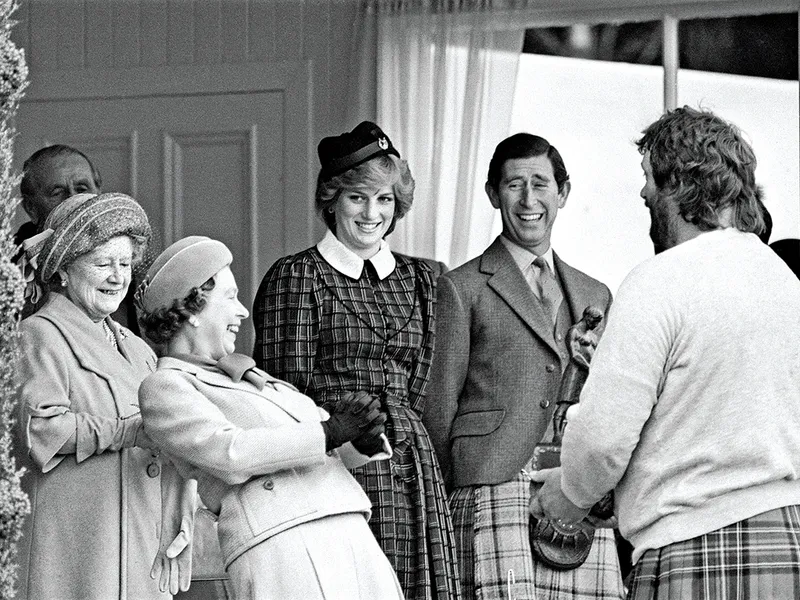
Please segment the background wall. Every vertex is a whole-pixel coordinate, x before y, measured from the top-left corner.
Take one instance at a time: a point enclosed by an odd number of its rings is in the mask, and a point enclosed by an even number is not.
[[[15,16],[20,23],[13,30],[14,41],[26,50],[32,84],[52,72],[87,69],[236,64],[254,62],[311,61],[313,87],[311,139],[316,140],[326,135],[339,133],[351,127],[345,120],[349,56],[357,5],[354,0],[22,0]]]

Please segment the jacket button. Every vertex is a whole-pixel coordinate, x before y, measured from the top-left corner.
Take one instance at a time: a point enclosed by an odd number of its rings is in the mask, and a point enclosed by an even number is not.
[[[272,490],[274,487],[274,481],[270,479],[268,479],[263,482],[263,488],[267,490]]]
[[[548,408],[550,405],[550,400],[548,399],[542,399],[540,402],[540,407],[543,408]]]
[[[553,364],[547,364],[545,368],[548,373],[551,373],[555,371],[555,365]]]

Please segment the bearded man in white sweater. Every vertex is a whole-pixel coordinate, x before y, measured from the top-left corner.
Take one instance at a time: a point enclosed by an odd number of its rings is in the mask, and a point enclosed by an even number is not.
[[[634,546],[628,598],[800,598],[800,280],[757,236],[765,225],[756,201],[755,156],[738,129],[710,112],[684,107],[669,112],[647,128],[638,143],[646,182],[641,194],[652,218],[650,234],[658,254],[635,268],[620,286],[576,412],[570,416],[563,442],[561,467],[535,474],[544,485],[531,503],[532,514],[573,523],[582,521],[592,505],[613,488],[620,531]]]

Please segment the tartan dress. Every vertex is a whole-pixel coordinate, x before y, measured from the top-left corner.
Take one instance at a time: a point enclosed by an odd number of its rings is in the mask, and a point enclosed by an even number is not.
[[[429,375],[434,338],[432,270],[421,261],[395,254],[396,269],[380,281],[368,260],[361,277],[355,280],[335,270],[314,247],[296,255],[280,259],[267,272],[257,294],[253,309],[256,328],[255,359],[261,368],[291,383],[325,409],[331,409],[342,396],[361,389],[379,398],[388,416],[387,433],[394,450],[391,461],[377,461],[352,471],[374,505],[369,525],[396,573],[407,599],[460,598],[452,527],[441,473],[429,437],[420,419]]]

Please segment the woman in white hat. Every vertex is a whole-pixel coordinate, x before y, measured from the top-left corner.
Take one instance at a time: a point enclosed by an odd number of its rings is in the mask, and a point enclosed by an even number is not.
[[[218,533],[225,566],[236,598],[293,599],[402,599],[397,578],[367,526],[371,503],[346,468],[389,457],[390,448],[382,430],[386,418],[369,394],[352,394],[343,398],[330,415],[296,389],[256,368],[252,358],[234,353],[236,334],[249,313],[239,300],[228,248],[220,242],[199,235],[178,240],[157,258],[137,293],[144,333],[159,349],[158,371],[145,380],[139,392],[146,432],[177,465],[183,477],[197,479],[199,494],[209,510],[218,515]]]

